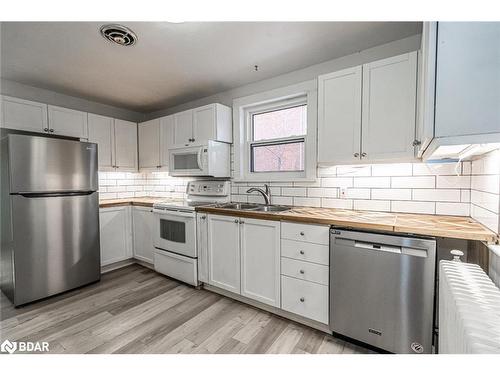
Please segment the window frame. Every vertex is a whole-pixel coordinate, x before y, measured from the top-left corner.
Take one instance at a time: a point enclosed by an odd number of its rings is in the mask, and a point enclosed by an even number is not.
[[[234,181],[259,181],[263,182],[302,181],[314,181],[316,177],[317,158],[316,154],[317,134],[317,86],[314,80],[295,85],[269,91],[233,100],[233,116],[235,128],[234,155]],[[307,105],[306,130],[306,135],[296,135],[285,137],[253,141],[253,115],[299,106]],[[256,172],[252,171],[252,145],[278,144],[304,141],[304,171],[286,171]]]

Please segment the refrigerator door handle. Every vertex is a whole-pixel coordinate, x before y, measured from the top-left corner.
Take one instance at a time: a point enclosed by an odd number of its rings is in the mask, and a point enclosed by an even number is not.
[[[31,192],[19,192],[18,194],[24,197],[29,198],[40,198],[55,197],[74,196],[78,196],[89,195],[95,192],[93,191],[67,191],[63,192],[37,192],[39,193]]]

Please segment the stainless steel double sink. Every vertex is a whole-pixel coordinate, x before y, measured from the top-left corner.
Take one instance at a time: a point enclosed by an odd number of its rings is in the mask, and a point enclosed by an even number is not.
[[[291,209],[285,206],[271,205],[254,204],[246,203],[227,203],[225,204],[218,205],[218,207],[226,209],[242,210],[246,211],[263,212],[283,212]]]

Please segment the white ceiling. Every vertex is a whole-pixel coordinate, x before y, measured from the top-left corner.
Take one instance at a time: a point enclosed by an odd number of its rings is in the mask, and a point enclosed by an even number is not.
[[[33,22],[3,23],[1,33],[1,78],[142,112],[148,112],[172,106],[332,59],[412,35],[420,33],[422,23],[410,22],[322,22],[292,23],[224,22],[196,23],[137,22],[123,23],[137,33],[138,41],[134,47],[123,47],[111,44],[99,35],[99,28],[104,23],[88,22],[81,23]],[[259,72],[254,71],[255,64],[259,65]]]

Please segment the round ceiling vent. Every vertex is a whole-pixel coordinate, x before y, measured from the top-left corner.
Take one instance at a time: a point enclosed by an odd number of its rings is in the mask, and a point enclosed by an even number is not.
[[[121,25],[115,24],[109,24],[101,27],[100,32],[103,37],[112,42],[122,46],[131,46],[135,44],[137,40],[137,36],[133,31],[126,27]]]

